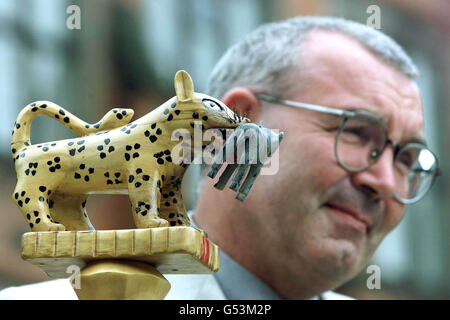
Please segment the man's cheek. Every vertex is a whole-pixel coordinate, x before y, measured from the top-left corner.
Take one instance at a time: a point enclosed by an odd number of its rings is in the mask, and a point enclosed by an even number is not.
[[[386,233],[390,232],[393,229],[399,224],[404,216],[405,210],[405,205],[402,205],[392,198],[386,201],[386,205],[384,217],[383,230]]]

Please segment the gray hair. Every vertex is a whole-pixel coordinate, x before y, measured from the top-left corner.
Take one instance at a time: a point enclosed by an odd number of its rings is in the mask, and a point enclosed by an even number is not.
[[[400,46],[392,39],[381,32],[362,24],[340,18],[330,17],[296,17],[284,21],[265,24],[259,27],[227,50],[213,70],[209,78],[207,92],[211,96],[221,99],[227,91],[237,86],[243,86],[256,91],[262,91],[270,89],[270,93],[277,93],[287,85],[288,77],[292,75],[293,70],[298,70],[300,54],[308,35],[315,30],[323,30],[339,32],[352,37],[384,62],[403,73],[410,79],[415,80],[418,76],[418,70],[410,58]]]

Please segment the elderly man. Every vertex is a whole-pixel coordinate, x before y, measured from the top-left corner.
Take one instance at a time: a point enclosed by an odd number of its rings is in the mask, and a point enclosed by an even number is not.
[[[290,299],[324,299],[345,298],[330,291],[356,276],[367,264],[382,240],[401,221],[407,204],[419,201],[431,186],[438,170],[437,160],[424,142],[424,125],[420,93],[415,82],[417,71],[410,59],[394,41],[380,32],[363,25],[336,18],[301,17],[261,26],[227,51],[211,73],[209,94],[222,99],[225,104],[235,107],[256,123],[263,120],[265,127],[284,131],[285,135],[279,150],[279,172],[275,175],[259,176],[245,202],[236,201],[231,190],[220,192],[213,188],[211,179],[205,179],[192,221],[208,233],[210,239],[222,248],[221,268],[215,276],[169,276],[173,288],[167,298]]]
[[[246,113],[253,123],[263,120],[266,127],[286,132],[280,148],[280,168],[276,176],[259,176],[245,203],[235,201],[233,192],[216,192],[210,179],[205,180],[193,219],[198,226],[207,231],[211,239],[222,248],[222,269],[216,277],[227,298],[264,298],[305,299],[314,297],[335,298],[340,296],[323,293],[338,287],[358,274],[367,264],[384,237],[400,223],[407,204],[418,201],[430,187],[438,170],[436,157],[427,149],[424,139],[424,125],[421,98],[415,79],[418,71],[410,59],[394,41],[381,33],[366,26],[336,18],[301,17],[262,26],[227,51],[211,73],[209,94],[222,98],[223,102]]]

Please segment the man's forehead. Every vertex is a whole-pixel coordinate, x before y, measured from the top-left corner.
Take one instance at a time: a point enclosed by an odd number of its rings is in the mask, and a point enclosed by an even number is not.
[[[347,109],[351,108],[364,109],[383,119],[389,131],[393,131],[399,139],[418,140],[423,136],[423,118],[420,94],[415,82],[400,72],[385,63],[355,40],[346,35],[334,32],[324,31],[314,31],[309,36],[304,50],[301,57],[301,65],[299,76],[302,90],[298,90],[299,95],[296,100],[301,99],[307,102],[326,105],[331,107]]]

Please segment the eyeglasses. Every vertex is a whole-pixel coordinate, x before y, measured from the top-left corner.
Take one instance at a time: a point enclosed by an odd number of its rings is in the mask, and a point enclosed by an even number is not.
[[[346,110],[286,100],[263,94],[256,94],[257,98],[267,102],[290,106],[342,117],[344,118],[337,130],[334,146],[334,153],[339,165],[349,172],[361,172],[372,166],[379,158],[388,145],[392,144],[394,151],[393,167],[395,185],[393,193],[394,198],[402,204],[411,204],[419,201],[431,188],[436,178],[440,173],[437,157],[423,143],[413,142],[400,146],[388,138],[387,130],[382,120],[373,114],[362,110]]]

